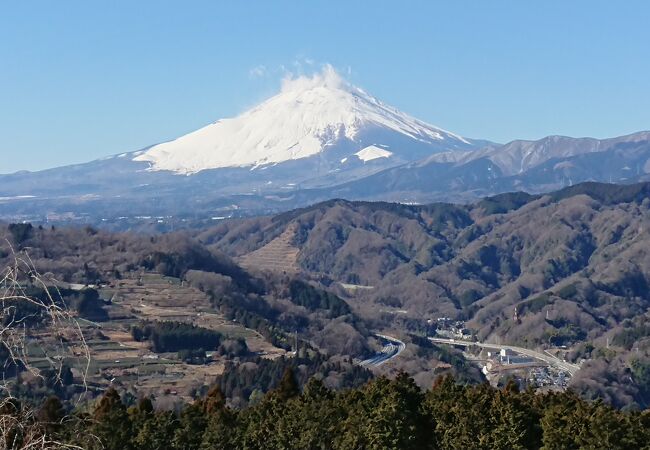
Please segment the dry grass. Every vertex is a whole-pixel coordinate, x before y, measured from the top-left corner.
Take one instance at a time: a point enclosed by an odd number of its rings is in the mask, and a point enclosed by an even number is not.
[[[239,260],[239,264],[246,269],[253,269],[274,272],[295,273],[299,271],[297,260],[300,249],[294,246],[292,242],[295,236],[296,227],[292,224],[279,236],[264,246],[252,252],[242,256]]]

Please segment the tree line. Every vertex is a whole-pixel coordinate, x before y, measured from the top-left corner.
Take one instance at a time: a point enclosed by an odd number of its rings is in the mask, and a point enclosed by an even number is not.
[[[286,370],[299,367],[294,373],[299,385],[304,387],[312,377],[317,376],[329,386],[338,389],[356,388],[368,382],[374,376],[370,371],[356,364],[349,358],[333,358],[301,348],[298,354],[291,358],[281,357],[273,359],[263,358],[256,356],[241,359],[240,364],[230,361],[226,362],[223,373],[216,378],[215,384],[233,405],[244,406],[257,403],[261,397],[279,384]]]
[[[352,312],[348,304],[337,296],[329,292],[316,288],[305,282],[296,279],[291,281],[289,284],[290,299],[295,305],[303,306],[310,311],[314,311],[319,309],[327,311],[331,317],[337,317],[348,314]]]
[[[460,385],[451,376],[438,379],[431,389],[423,392],[404,372],[391,379],[379,377],[355,389],[336,392],[327,389],[318,378],[311,378],[302,391],[292,369],[287,369],[275,389],[260,398],[257,403],[241,410],[230,408],[220,388],[216,385],[203,397],[197,399],[179,412],[155,410],[152,400],[144,397],[128,408],[115,388],[108,389],[90,412],[80,412],[66,417],[63,407],[56,397],[48,398],[33,419],[41,433],[47,438],[89,449],[126,450],[183,449],[396,449],[404,450],[465,449],[650,449],[650,411],[622,412],[599,402],[587,402],[571,392],[536,394],[530,390],[520,392],[513,382],[500,389],[486,385]],[[21,430],[17,428],[5,444],[8,449],[18,449],[22,443]],[[8,403],[2,413],[6,415],[20,415],[20,404]]]
[[[218,332],[186,323],[165,321],[163,322],[151,322],[134,325],[131,330],[134,340],[138,342],[150,341],[153,351],[158,353],[169,352],[177,352],[183,350],[195,350],[199,349],[212,350],[216,350],[222,340],[222,335]]]

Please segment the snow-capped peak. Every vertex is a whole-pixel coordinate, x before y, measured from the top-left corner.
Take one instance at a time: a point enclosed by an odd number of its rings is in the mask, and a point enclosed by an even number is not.
[[[133,160],[150,162],[152,170],[169,170],[179,173],[190,174],[213,168],[260,166],[309,157],[330,149],[342,141],[352,142],[359,149],[383,142],[367,142],[368,136],[378,129],[383,137],[386,131],[407,137],[421,145],[432,144],[436,146],[430,152],[439,151],[441,143],[448,143],[448,150],[471,145],[468,141],[459,136],[420,121],[385,104],[344,80],[331,66],[326,65],[321,72],[313,75],[288,78],[283,81],[280,93],[257,106],[234,118],[221,120],[172,141],[153,146]],[[365,143],[358,139],[363,132]]]

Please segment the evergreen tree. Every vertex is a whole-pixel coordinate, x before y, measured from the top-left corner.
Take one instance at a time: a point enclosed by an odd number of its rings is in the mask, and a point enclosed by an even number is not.
[[[450,376],[437,381],[431,391],[427,394],[426,407],[429,414],[433,417],[436,440],[441,448],[463,449],[489,448],[490,440],[489,432],[493,425],[490,413],[493,400],[493,390],[488,384],[475,387],[458,386]]]
[[[532,405],[528,396],[519,392],[515,383],[509,383],[503,390],[495,393],[490,411],[493,424],[490,428],[490,447],[494,449],[538,449],[541,445],[541,430],[539,426],[539,413]]]
[[[241,425],[242,433],[241,438],[242,448],[253,449],[277,448],[274,444],[274,440],[277,438],[276,427],[281,404],[275,394],[269,392],[259,404],[252,408],[247,409],[241,416]]]
[[[192,404],[187,406],[182,410],[177,428],[172,439],[172,447],[176,450],[195,450],[200,447],[207,424],[207,418],[205,413],[203,400],[197,400]]]
[[[303,393],[298,402],[295,403],[295,408],[291,417],[295,419],[300,428],[296,442],[297,448],[324,450],[332,448],[332,438],[338,431],[343,415],[335,396],[318,378],[312,377],[305,386]]]
[[[366,397],[364,392],[360,389],[339,394],[336,399],[336,407],[341,409],[344,416],[340,422],[336,433],[333,437],[333,448],[337,450],[344,450],[350,448],[358,449],[367,448],[367,444],[365,440],[366,436],[360,432],[365,423],[365,403]]]
[[[410,377],[404,372],[400,372],[394,380],[389,381],[383,378],[378,379],[375,384],[371,382],[371,388],[366,394],[371,403],[368,412],[369,419],[364,430],[368,444],[368,448],[373,450],[386,449],[422,449],[426,448],[432,437],[429,432],[433,427],[432,420],[424,413],[423,406],[424,397],[420,389]]]
[[[536,395],[531,389],[521,393],[511,382],[499,391],[486,384],[474,386],[460,385],[448,377],[437,380],[432,389],[424,394],[409,376],[402,372],[392,380],[381,376],[361,388],[335,393],[326,388],[318,378],[311,378],[300,395],[293,371],[286,370],[277,388],[269,393],[257,404],[239,411],[230,409],[220,388],[212,387],[206,396],[183,408],[179,417],[172,411],[155,412],[151,399],[143,398],[127,410],[116,390],[111,387],[97,403],[92,415],[77,414],[63,421],[64,409],[60,401],[53,397],[46,400],[36,415],[37,422],[32,422],[17,401],[3,402],[0,413],[6,422],[36,427],[56,439],[84,449],[152,450],[157,449],[189,450],[228,449],[268,450],[279,449],[339,450],[356,449],[370,450],[496,449],[650,449],[650,411],[632,412],[617,410],[600,402],[588,402],[569,392]],[[31,430],[17,426],[4,435],[3,448],[12,449],[24,448],[34,442]]]
[[[203,408],[205,413],[209,415],[214,414],[221,412],[225,410],[226,404],[226,400],[219,386],[213,386],[208,392],[206,397],[203,402]]]
[[[275,391],[278,397],[282,400],[287,400],[295,397],[300,394],[300,389],[293,370],[291,367],[287,367],[284,371],[283,375],[278,386]]]
[[[153,450],[166,449],[170,448],[178,425],[178,421],[174,413],[170,411],[165,411],[161,412],[148,414],[146,419],[140,427],[134,429],[133,447],[138,450]]]
[[[107,450],[127,450],[131,449],[131,423],[125,407],[117,391],[111,386],[105,393],[98,403],[93,413],[94,424],[92,428],[92,434],[98,439],[101,444],[100,448]]]
[[[578,397],[572,394],[548,394],[544,401],[544,411],[540,421],[542,428],[542,450],[578,449],[580,447],[577,441],[579,435],[584,433],[582,424],[575,419],[583,415],[582,408],[582,403]]]
[[[248,400],[249,405],[252,406],[259,404],[262,400],[264,396],[264,393],[259,389],[254,389],[251,393]]]
[[[214,410],[210,413],[205,431],[202,438],[201,449],[210,450],[227,450],[237,448],[241,448],[240,443],[240,437],[238,431],[237,414],[224,406],[219,410]]]
[[[153,404],[150,398],[144,397],[138,400],[137,404],[127,409],[128,416],[133,430],[133,435],[134,447],[139,448],[135,443],[139,434],[140,434],[142,430],[148,426],[148,422],[153,418],[154,412]]]

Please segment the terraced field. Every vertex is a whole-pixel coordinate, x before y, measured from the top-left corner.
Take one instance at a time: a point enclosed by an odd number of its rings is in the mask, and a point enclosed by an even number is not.
[[[100,390],[111,384],[130,386],[140,395],[170,395],[190,401],[194,390],[212,382],[223,370],[225,361],[216,356],[214,360],[204,365],[189,365],[178,359],[176,354],[154,354],[145,342],[136,342],[130,333],[131,326],[141,321],[177,321],[192,324],[217,331],[230,338],[244,338],[250,350],[264,357],[274,358],[287,353],[265,341],[259,333],[227,319],[215,312],[205,294],[175,279],[151,273],[143,273],[117,282],[100,290],[101,297],[110,301],[110,305],[106,307],[110,320],[103,322],[95,322],[83,319],[79,321],[91,359],[88,368],[88,382]],[[34,335],[29,348],[30,359],[35,367],[44,369],[50,367],[49,355],[56,339],[47,331]],[[71,350],[67,360],[77,377],[85,372],[87,361],[82,357],[84,341],[70,340],[67,344]]]
[[[274,239],[264,246],[239,258],[239,264],[246,269],[252,269],[275,272],[281,272],[289,274],[298,273],[297,257],[300,249],[292,244],[295,235],[296,229],[294,225],[290,225],[281,235]]]
[[[177,321],[192,324],[217,331],[232,338],[244,338],[251,351],[258,352],[269,357],[275,357],[284,354],[284,350],[271,346],[255,331],[228,320],[220,314],[215,312],[206,294],[174,278],[164,277],[157,274],[146,273],[137,277],[121,280],[114,286],[102,290],[102,297],[111,299],[113,304],[110,308],[109,314],[115,318],[111,323],[121,323],[127,326],[139,320],[162,321]],[[123,343],[126,337],[122,333],[121,338]]]

